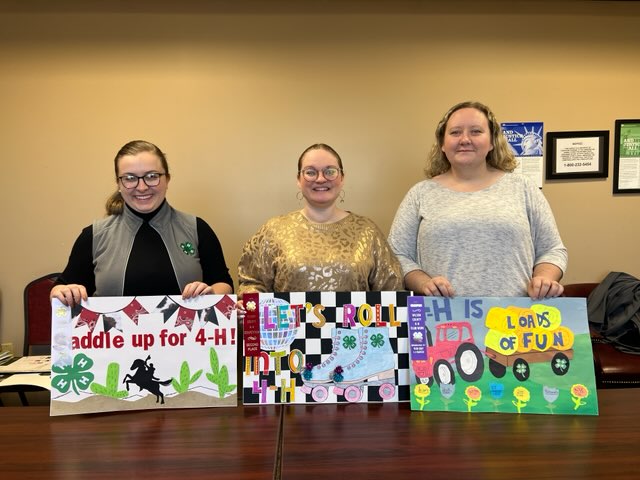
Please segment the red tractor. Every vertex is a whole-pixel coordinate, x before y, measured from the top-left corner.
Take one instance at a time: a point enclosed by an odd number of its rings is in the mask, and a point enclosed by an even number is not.
[[[451,322],[436,325],[436,335],[435,342],[432,342],[430,332],[427,328],[427,360],[412,360],[412,366],[419,383],[433,384],[433,378],[439,384],[455,384],[455,376],[452,364],[455,364],[457,372],[464,381],[471,382],[478,380],[484,372],[484,360],[481,351],[475,344],[470,323],[465,321]]]

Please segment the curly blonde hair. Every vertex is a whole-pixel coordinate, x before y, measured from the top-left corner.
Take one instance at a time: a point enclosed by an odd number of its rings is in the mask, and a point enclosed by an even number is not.
[[[477,110],[484,114],[487,119],[490,131],[491,142],[494,148],[488,153],[486,160],[488,165],[500,170],[507,172],[511,172],[516,168],[517,164],[514,154],[502,132],[501,126],[496,119],[492,111],[485,105],[479,102],[473,101],[466,101],[457,104],[450,108],[438,124],[435,133],[436,141],[433,145],[428,157],[425,172],[427,178],[432,178],[446,172],[451,168],[451,164],[442,150],[445,134],[447,124],[452,114],[461,109],[468,108],[472,108]]]

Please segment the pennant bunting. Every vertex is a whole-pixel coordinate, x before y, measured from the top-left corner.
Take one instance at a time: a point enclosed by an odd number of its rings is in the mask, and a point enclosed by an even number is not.
[[[138,320],[139,316],[144,314],[148,314],[148,311],[134,298],[131,303],[122,309],[123,312],[138,326]]]
[[[164,323],[166,323],[179,308],[179,305],[167,296],[160,302],[156,308],[158,310],[160,310],[163,315]]]
[[[176,328],[181,325],[186,325],[190,332],[193,326],[194,320],[197,310],[193,310],[182,307],[179,307],[178,311],[178,315],[175,324]]]
[[[202,311],[201,319],[204,323],[209,322],[215,325],[219,326],[219,325],[215,309],[212,307],[208,307],[210,308],[207,308]]]
[[[79,315],[78,323],[76,324],[76,328],[84,325],[88,326],[89,330],[93,332],[100,314],[96,312],[91,311],[87,309],[82,309]]]
[[[231,314],[235,307],[235,302],[226,294],[220,301],[215,304],[215,308],[217,308],[227,319],[231,319]]]

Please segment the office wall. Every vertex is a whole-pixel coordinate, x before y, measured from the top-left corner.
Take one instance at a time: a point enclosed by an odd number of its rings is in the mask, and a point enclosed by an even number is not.
[[[477,99],[491,105],[500,121],[543,121],[546,131],[581,130],[612,130],[617,118],[640,118],[639,80],[640,4],[632,2],[561,1],[557,2],[359,1],[294,2],[138,1],[130,8],[123,2],[0,1],[0,117],[2,234],[0,238],[0,339],[17,344],[22,342],[22,288],[32,278],[64,268],[71,246],[82,228],[103,214],[103,202],[115,187],[112,158],[122,144],[137,137],[153,141],[167,152],[173,174],[167,197],[175,207],[207,219],[220,237],[233,278],[242,245],[266,218],[301,207],[296,198],[295,171],[298,154],[312,142],[328,142],[342,154],[346,169],[345,208],[372,217],[386,232],[405,191],[422,178],[422,168],[436,123],[450,105],[465,99]],[[640,276],[640,258],[637,247],[640,236],[640,195],[612,195],[612,167],[608,179],[545,182],[543,190],[551,204],[571,258],[565,282],[597,281],[613,269]]]

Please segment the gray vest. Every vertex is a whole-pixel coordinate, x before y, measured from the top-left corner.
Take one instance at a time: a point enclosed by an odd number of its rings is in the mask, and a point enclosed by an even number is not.
[[[93,222],[93,255],[96,289],[95,296],[123,296],[125,273],[136,234],[144,221],[134,214],[125,206],[122,214],[112,216]],[[160,235],[167,249],[181,292],[189,282],[203,280],[199,256],[196,217],[175,210],[166,202],[149,223]]]

